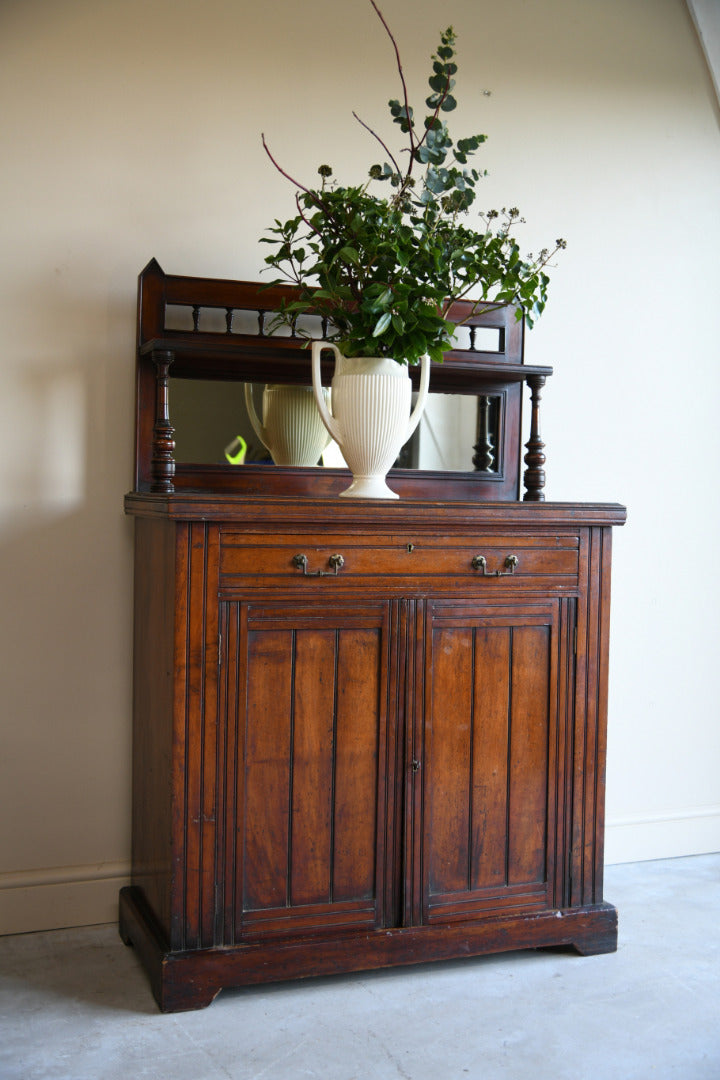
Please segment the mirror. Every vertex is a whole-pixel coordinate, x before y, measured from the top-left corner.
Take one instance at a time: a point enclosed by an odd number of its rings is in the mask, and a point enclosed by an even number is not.
[[[399,468],[445,472],[498,474],[502,468],[499,437],[504,395],[478,395],[431,393],[424,413],[416,432],[403,449],[396,463]],[[272,458],[254,431],[245,405],[245,384],[241,382],[179,379],[169,378],[170,419],[175,429],[175,459],[179,462],[202,464],[226,464],[225,448],[238,449],[238,437],[246,443],[245,463],[272,465]],[[331,443],[321,463],[341,467],[344,463],[336,445]],[[263,385],[255,383],[253,390],[256,410],[261,415]]]

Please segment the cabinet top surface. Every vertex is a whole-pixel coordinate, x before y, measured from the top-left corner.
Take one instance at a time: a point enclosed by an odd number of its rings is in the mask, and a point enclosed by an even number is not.
[[[355,500],[338,498],[252,497],[185,492],[166,495],[131,491],[125,498],[125,512],[133,516],[156,517],[177,521],[233,522],[240,525],[264,523],[289,527],[307,525],[358,528],[390,528],[411,523],[417,527],[506,527],[510,525],[533,527],[619,526],[625,523],[626,507],[616,503],[504,502],[436,502],[406,499],[398,500]]]

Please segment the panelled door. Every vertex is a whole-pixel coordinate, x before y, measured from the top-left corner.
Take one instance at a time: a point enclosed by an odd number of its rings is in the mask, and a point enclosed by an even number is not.
[[[390,652],[395,606],[390,602],[258,601],[221,603],[223,711],[227,719],[232,774],[228,778],[227,866],[224,871],[226,940],[238,942],[297,933],[383,926],[385,918],[389,820],[393,813],[393,789],[386,781],[389,760],[394,771],[396,720],[396,666]]]
[[[314,601],[259,599],[221,602],[221,713],[226,719],[226,818],[218,890],[223,891],[224,941],[229,944],[312,932],[440,923],[561,906],[565,888],[563,861],[555,853],[565,848],[574,673],[572,649],[576,605],[573,599],[543,599],[493,603],[462,600]]]
[[[413,921],[427,923],[482,917],[498,911],[545,909],[555,906],[562,887],[554,872],[556,844],[562,844],[566,713],[571,697],[572,666],[570,660],[574,609],[572,601],[542,600],[491,605],[468,602],[428,602],[426,611],[424,713],[416,728],[416,778],[421,794],[414,802],[422,817],[415,854],[420,860]]]

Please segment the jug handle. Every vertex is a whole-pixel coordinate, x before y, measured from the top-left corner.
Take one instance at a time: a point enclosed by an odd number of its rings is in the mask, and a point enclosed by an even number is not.
[[[315,340],[312,344],[312,379],[314,396],[322,420],[326,428],[334,440],[341,446],[342,442],[341,435],[337,422],[328,409],[325,398],[322,392],[322,383],[320,361],[322,349],[328,349],[334,351],[336,363],[341,356],[339,349],[333,343]]]
[[[405,437],[405,443],[409,439],[415,430],[421,418],[427,400],[430,376],[430,360],[428,355],[424,354],[421,358],[421,372],[419,390],[415,406],[409,419],[407,433]]]
[[[248,414],[252,427],[264,446],[269,449],[265,428],[261,423],[257,415],[253,398],[253,385],[250,383],[245,383],[244,391],[245,393],[245,401]]]

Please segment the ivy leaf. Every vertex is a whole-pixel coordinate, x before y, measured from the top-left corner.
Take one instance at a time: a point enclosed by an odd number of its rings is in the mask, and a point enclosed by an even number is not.
[[[346,246],[341,248],[336,257],[346,262],[349,262],[355,265],[359,264],[360,258],[358,251],[350,246]]]
[[[363,291],[363,302],[366,298],[372,301],[369,305],[362,304],[372,313],[382,312],[393,302],[393,291],[383,287],[382,283],[375,283]],[[380,294],[375,296],[376,292]]]

